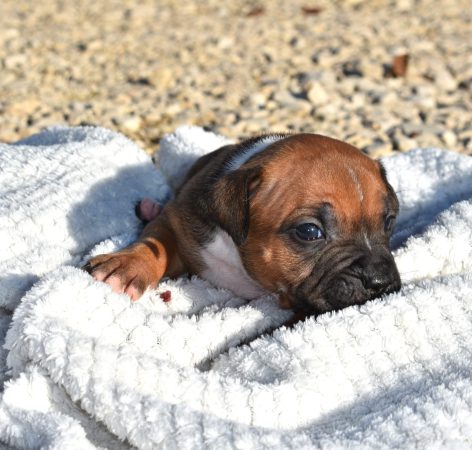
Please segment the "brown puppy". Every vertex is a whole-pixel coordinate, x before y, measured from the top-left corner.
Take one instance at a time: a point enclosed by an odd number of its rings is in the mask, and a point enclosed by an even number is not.
[[[84,268],[98,280],[106,281],[116,292],[126,292],[134,301],[149,287],[155,287],[163,276],[175,277],[186,272],[197,274],[221,287],[229,288],[242,297],[254,298],[266,292],[279,294],[281,306],[307,314],[317,314],[364,302],[400,288],[400,277],[389,248],[389,241],[398,210],[398,201],[381,165],[346,143],[318,135],[301,134],[297,135],[268,135],[249,140],[237,145],[225,146],[199,159],[191,169],[173,201],[169,202],[160,214],[146,226],[139,240],[128,248],[113,254],[96,256]]]

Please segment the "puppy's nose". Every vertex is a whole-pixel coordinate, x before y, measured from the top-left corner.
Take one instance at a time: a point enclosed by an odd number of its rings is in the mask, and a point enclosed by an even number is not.
[[[393,284],[395,280],[391,272],[383,271],[378,271],[376,270],[364,277],[364,286],[369,289],[377,291],[381,290]]]
[[[373,298],[384,294],[398,291],[401,287],[401,283],[397,268],[392,258],[387,258],[372,258],[362,271],[362,281],[365,288],[373,293]]]

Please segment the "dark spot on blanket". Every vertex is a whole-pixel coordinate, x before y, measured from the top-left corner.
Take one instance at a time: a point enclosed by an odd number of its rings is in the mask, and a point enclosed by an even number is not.
[[[166,303],[170,302],[171,300],[171,292],[170,290],[166,290],[166,291],[159,294],[160,298]]]

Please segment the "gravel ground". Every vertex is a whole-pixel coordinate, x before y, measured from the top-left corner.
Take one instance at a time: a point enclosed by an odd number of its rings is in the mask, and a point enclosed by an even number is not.
[[[155,150],[162,135],[182,124],[197,124],[234,138],[240,138],[268,131],[306,131],[322,133],[348,141],[376,157],[418,146],[439,146],[472,155],[472,11],[470,0],[407,0],[281,1],[214,0],[185,2],[174,0],[93,0],[66,1],[0,0],[0,141],[11,142],[54,124],[95,124],[121,131],[150,152]]]

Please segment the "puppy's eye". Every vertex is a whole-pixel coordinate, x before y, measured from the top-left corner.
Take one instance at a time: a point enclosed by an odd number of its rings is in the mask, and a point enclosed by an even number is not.
[[[300,239],[306,241],[312,241],[324,238],[324,233],[316,224],[312,223],[305,223],[298,225],[295,229],[296,236]]]
[[[391,214],[387,216],[384,223],[384,229],[386,233],[390,233],[393,229],[395,223],[396,217],[396,216]]]

